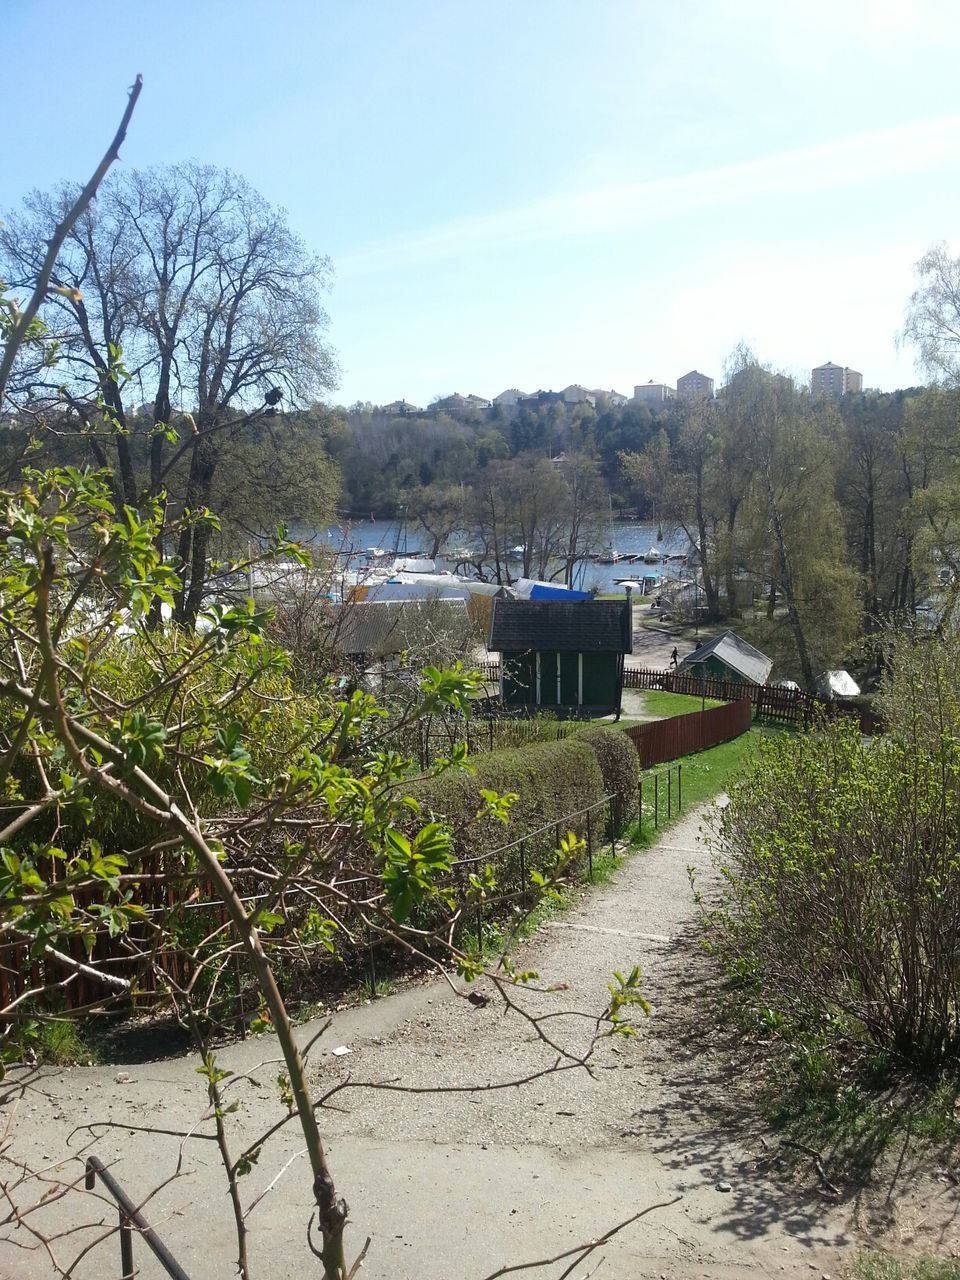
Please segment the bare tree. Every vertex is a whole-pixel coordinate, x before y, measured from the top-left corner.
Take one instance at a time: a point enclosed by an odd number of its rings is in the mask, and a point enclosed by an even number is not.
[[[918,367],[935,381],[956,386],[960,380],[960,258],[953,258],[946,242],[940,242],[929,249],[915,265],[919,284],[909,298],[901,340],[916,347]]]
[[[56,377],[40,369],[29,389],[31,403],[59,408],[58,426],[82,436],[96,464],[114,472],[116,499],[135,507],[164,493],[172,517],[211,506],[224,437],[254,420],[275,415],[281,396],[289,403],[306,403],[333,385],[337,368],[321,337],[327,321],[319,299],[329,275],[329,262],[308,253],[285,219],[238,175],[190,163],[114,175],[70,228],[56,257],[52,278],[55,290],[45,298],[40,311],[59,343]],[[33,195],[0,228],[1,273],[12,288],[32,286],[42,261],[41,247],[78,194],[71,186]],[[212,527],[205,522],[183,522],[174,549],[184,577],[177,608],[182,621],[194,618],[204,595]]]
[[[451,833],[437,820],[422,821],[401,794],[408,763],[366,737],[379,712],[370,698],[303,700],[286,684],[286,656],[266,642],[267,615],[252,608],[215,607],[200,634],[146,629],[142,619],[179,589],[177,576],[161,555],[159,533],[168,516],[161,492],[121,509],[116,493],[126,482],[121,469],[118,482],[74,467],[27,474],[16,489],[0,492],[0,846],[0,939],[25,955],[19,992],[3,988],[0,1051],[24,1043],[80,979],[97,993],[77,1011],[106,1007],[130,996],[131,984],[95,953],[104,929],[141,974],[151,970],[199,1045],[208,1104],[196,1125],[173,1136],[216,1144],[234,1211],[238,1274],[249,1277],[248,1217],[293,1163],[289,1159],[252,1203],[243,1205],[238,1185],[272,1137],[294,1122],[302,1133],[314,1208],[305,1239],[325,1280],[353,1280],[368,1248],[348,1264],[344,1238],[348,1209],[335,1186],[321,1130],[322,1108],[342,1089],[408,1090],[402,1082],[345,1080],[317,1096],[304,1065],[311,1046],[299,1047],[272,961],[278,954],[326,945],[351,911],[367,927],[435,966],[462,997],[466,983],[485,974],[505,1006],[524,1018],[545,1053],[545,1066],[508,1081],[457,1086],[457,1093],[510,1087],[560,1071],[583,1070],[602,1037],[628,1033],[630,1008],[643,1005],[636,970],[614,976],[604,1008],[586,1016],[587,1037],[572,1049],[556,1038],[556,1012],[523,1009],[515,992],[530,985],[548,995],[535,974],[515,972],[504,955],[488,967],[481,949],[459,946],[456,924],[496,883],[491,869],[463,878],[459,900],[449,884],[454,865]],[[254,1077],[267,1062],[231,1080],[211,1049],[204,1021],[214,1011],[216,986],[231,963],[242,965],[275,1032],[282,1064],[278,1119],[239,1152],[226,1120],[240,1105],[226,1096],[233,1082]],[[78,1180],[33,1164],[11,1146],[14,1111],[35,1082],[30,1065],[20,1062],[0,1093],[0,1107],[11,1108],[0,1136],[0,1234],[42,1250],[54,1274],[67,1278],[92,1248],[117,1229],[94,1221],[94,1239],[77,1248],[72,1224],[48,1229],[37,1214],[79,1191]],[[117,137],[94,176],[57,224],[24,311],[3,309],[0,404],[22,344],[49,338],[32,324],[50,286],[52,261],[114,158],[139,90],[139,79]],[[476,682],[467,671],[424,669],[418,716],[446,706],[466,714]],[[564,836],[550,865],[530,879],[529,903],[558,884],[581,842]],[[214,909],[200,942],[179,935],[185,904],[204,893]],[[115,416],[98,381],[91,402],[77,399],[77,415]],[[152,913],[133,896],[147,884],[170,892],[168,907]],[[485,816],[506,817],[510,799],[484,791]],[[446,928],[423,928],[413,909],[439,911]],[[600,1241],[557,1256],[582,1261]],[[437,769],[463,764],[464,752],[453,752]],[[212,336],[221,320],[208,316],[203,327]],[[244,382],[239,354],[233,384]],[[185,964],[170,970],[172,952]]]

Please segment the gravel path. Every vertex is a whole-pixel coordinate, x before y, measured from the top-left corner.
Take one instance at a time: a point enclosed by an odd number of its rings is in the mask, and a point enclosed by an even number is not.
[[[691,1036],[688,1011],[704,967],[692,936],[687,865],[708,869],[700,812],[675,825],[655,849],[633,856],[607,885],[537,933],[522,959],[565,990],[524,998],[533,1009],[602,1009],[609,973],[640,963],[653,1012],[635,1040],[601,1043],[592,1073],[571,1069],[523,1087],[443,1096],[350,1089],[322,1117],[337,1185],[352,1204],[351,1248],[374,1237],[362,1275],[379,1280],[478,1280],[501,1266],[553,1254],[593,1238],[653,1202],[681,1199],[624,1230],[572,1274],[614,1277],[701,1277],[717,1280],[745,1276],[835,1274],[839,1251],[851,1243],[844,1214],[820,1195],[815,1176],[802,1187],[767,1179],[755,1169],[761,1139],[727,1109],[731,1069],[706,1028]],[[498,1082],[541,1069],[553,1059],[524,1020],[491,1004],[479,1009],[434,983],[337,1015],[312,1057],[318,1090],[345,1078],[426,1086]],[[125,1068],[79,1068],[47,1077],[20,1107],[14,1147],[24,1154],[57,1160],[74,1125],[105,1117],[175,1129],[194,1124],[203,1106],[193,1055]],[[150,1202],[149,1217],[194,1280],[218,1280],[235,1274],[229,1212],[212,1143],[191,1142],[185,1154],[185,1172]],[[251,1255],[265,1280],[316,1274],[303,1245],[305,1171],[292,1124],[242,1186],[249,1201],[291,1156],[295,1167],[254,1213]],[[176,1138],[108,1130],[94,1148],[135,1197],[175,1170],[179,1144]],[[237,1086],[240,1110],[229,1120],[237,1139],[278,1116],[274,1065],[262,1070],[263,1087]],[[77,1195],[46,1212],[47,1224],[115,1219],[109,1207]],[[52,1274],[42,1256],[0,1244],[0,1276],[34,1278]],[[118,1272],[115,1239],[90,1254],[76,1270],[77,1280],[107,1280]],[[267,1037],[225,1050],[223,1060],[235,1071],[247,1070],[276,1051]],[[571,1016],[554,1019],[551,1031],[573,1048],[584,1042],[587,1020]],[[136,1254],[145,1278],[160,1274],[141,1244]],[[564,1265],[529,1274],[560,1277]]]
[[[645,605],[634,605],[632,610],[633,632],[633,651],[626,658],[626,665],[666,671],[670,668],[672,650],[676,647],[680,661],[695,648],[695,641],[678,634],[673,634],[670,628],[648,627],[643,624],[649,613],[649,607]],[[712,633],[705,631],[705,637]]]

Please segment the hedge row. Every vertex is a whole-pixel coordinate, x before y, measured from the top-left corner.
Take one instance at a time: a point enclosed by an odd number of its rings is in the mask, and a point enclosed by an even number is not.
[[[586,815],[571,819],[566,816],[600,802],[607,793],[626,792],[625,801],[614,805],[613,819],[619,831],[626,821],[630,800],[635,793],[639,768],[636,750],[625,734],[613,729],[591,729],[559,741],[538,743],[511,750],[488,753],[472,758],[474,773],[452,772],[413,784],[409,791],[426,809],[445,818],[454,831],[457,858],[487,858],[494,850],[546,825],[550,829],[527,840],[522,854],[526,869],[548,864],[556,847],[555,825],[583,836],[587,830]],[[483,806],[482,790],[517,793],[508,824],[476,816]],[[520,852],[516,847],[496,861],[499,883],[519,882]],[[592,810],[590,821],[597,835],[607,830],[608,813],[605,808]]]
[[[619,833],[624,827],[628,820],[633,799],[637,795],[640,770],[639,754],[632,740],[621,730],[594,726],[579,733],[580,741],[585,741],[595,753],[603,778],[605,792],[617,798],[612,802],[614,827]]]

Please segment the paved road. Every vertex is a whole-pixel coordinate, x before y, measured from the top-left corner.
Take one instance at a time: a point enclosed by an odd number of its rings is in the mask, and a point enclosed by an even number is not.
[[[653,1012],[636,1040],[602,1043],[592,1073],[568,1070],[525,1087],[444,1096],[356,1090],[340,1093],[322,1119],[337,1183],[351,1205],[350,1246],[373,1239],[362,1274],[370,1280],[479,1280],[505,1264],[552,1255],[595,1237],[650,1203],[681,1198],[623,1231],[576,1270],[574,1276],[710,1278],[836,1274],[837,1253],[851,1243],[844,1214],[821,1199],[815,1178],[798,1187],[758,1173],[759,1135],[723,1109],[732,1070],[707,1036],[689,1036],[688,1007],[703,966],[690,933],[692,909],[685,868],[709,866],[698,813],[674,827],[656,849],[634,856],[610,883],[538,933],[523,959],[565,990],[526,1000],[532,1009],[602,1009],[609,972],[640,963]],[[531,1033],[529,1023],[490,1004],[478,1009],[435,983],[337,1015],[312,1058],[318,1090],[350,1076],[356,1081],[400,1081],[419,1087],[501,1082],[543,1067],[554,1057]],[[47,1078],[19,1109],[13,1151],[53,1165],[74,1125],[108,1116],[132,1124],[178,1129],[194,1123],[202,1110],[201,1084],[193,1055],[124,1068],[82,1068]],[[184,1172],[150,1202],[149,1215],[194,1280],[219,1280],[235,1274],[229,1212],[212,1143],[193,1141],[184,1146]],[[291,1124],[243,1185],[249,1201],[291,1157],[294,1165],[252,1215],[254,1274],[273,1280],[317,1274],[302,1242],[308,1207],[304,1161]],[[94,1148],[135,1196],[175,1172],[180,1144],[176,1138],[107,1130]],[[274,1063],[260,1071],[261,1087],[238,1084],[239,1111],[229,1117],[234,1143],[279,1114]],[[70,1221],[114,1221],[108,1206],[74,1194],[36,1219],[60,1230]],[[43,1256],[0,1243],[0,1276],[30,1279],[52,1275]],[[116,1238],[87,1255],[74,1273],[78,1280],[112,1280],[118,1272]],[[239,1073],[276,1054],[271,1039],[262,1037],[224,1052],[224,1062]],[[573,1049],[583,1042],[587,1021],[569,1016],[554,1019],[551,1030]],[[141,1246],[137,1254],[145,1278],[159,1274]],[[534,1273],[556,1279],[567,1264]]]

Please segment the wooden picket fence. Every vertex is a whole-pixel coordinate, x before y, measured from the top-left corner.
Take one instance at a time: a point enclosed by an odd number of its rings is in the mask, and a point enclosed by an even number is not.
[[[724,680],[671,670],[666,671],[643,668],[627,668],[624,674],[624,687],[632,689],[658,689],[696,697],[729,702],[748,700],[753,709],[754,719],[787,726],[806,727],[817,717],[851,716],[859,719],[862,733],[873,734],[883,728],[880,719],[870,708],[836,701],[827,701],[798,689],[748,684],[732,680]]]

